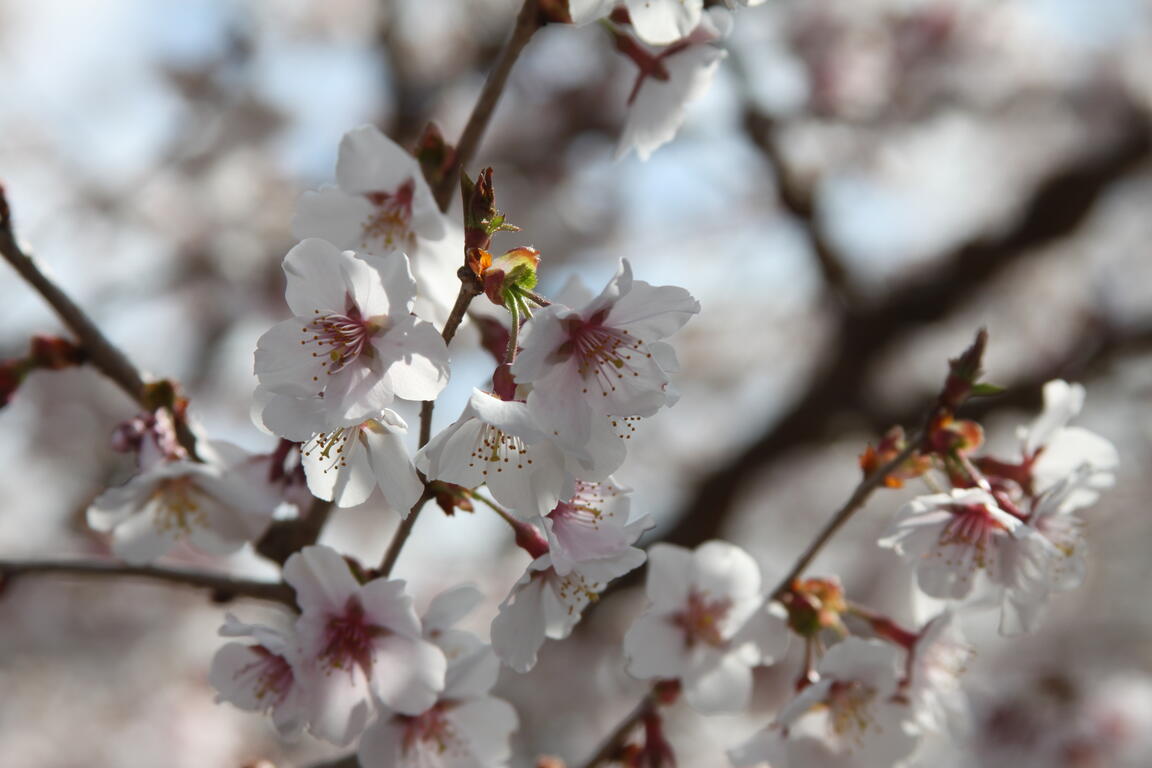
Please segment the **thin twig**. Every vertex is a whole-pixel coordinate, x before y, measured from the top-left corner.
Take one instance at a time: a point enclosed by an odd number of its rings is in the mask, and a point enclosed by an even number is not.
[[[654,692],[650,690],[641,700],[605,739],[594,755],[584,764],[584,768],[592,768],[617,757],[626,744],[629,736],[645,715],[655,704]]]
[[[435,191],[436,200],[442,210],[446,210],[459,183],[459,173],[471,160],[482,138],[516,61],[540,25],[538,0],[525,0],[517,17],[515,25],[484,85],[457,145],[453,164],[440,180]]]
[[[525,0],[517,17],[515,26],[487,79],[456,147],[455,160],[436,188],[436,200],[441,210],[446,211],[455,190],[459,188],[459,171],[470,161],[486,129],[515,62],[540,25],[538,0]],[[461,287],[442,332],[445,343],[450,343],[463,319],[473,298],[482,292],[482,287],[465,266],[460,272]],[[386,551],[379,568],[381,575],[388,576],[413,529],[423,506],[432,496],[427,490],[397,529]],[[434,401],[424,401],[421,406],[420,417],[419,448],[430,441]]]
[[[145,382],[137,369],[120,350],[109,341],[84,311],[52,280],[42,272],[29,253],[23,250],[17,241],[12,225],[9,206],[0,190],[0,253],[26,282],[30,284],[47,302],[79,341],[88,355],[89,362],[113,381],[133,399],[142,403],[145,393]]]
[[[210,590],[216,600],[225,601],[240,597],[245,597],[282,603],[290,607],[295,607],[294,591],[285,583],[240,579],[225,575],[195,570],[154,566],[134,566],[113,562],[85,560],[0,560],[0,580],[7,582],[25,576],[50,574],[88,578],[142,578]]]

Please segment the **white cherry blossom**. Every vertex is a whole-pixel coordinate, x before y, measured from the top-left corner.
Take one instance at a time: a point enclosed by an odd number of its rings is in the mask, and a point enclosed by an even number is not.
[[[108,489],[97,498],[87,510],[87,523],[95,530],[112,533],[113,553],[129,563],[147,563],[163,555],[178,543],[184,541],[209,554],[230,554],[257,537],[266,529],[280,500],[271,485],[250,482],[242,470],[252,456],[238,447],[219,441],[199,441],[202,462],[183,460],[155,463],[123,485]]]
[[[628,550],[636,539],[634,523],[629,523],[631,489],[622,488],[610,478],[598,483],[576,481],[574,494],[569,500],[560,502],[542,521],[548,541],[552,566],[560,576],[565,576],[580,563],[608,557],[615,557]]]
[[[908,651],[909,657],[905,666],[907,674],[900,687],[900,694],[907,702],[909,708],[908,719],[919,731],[949,734],[962,734],[967,730],[971,718],[968,700],[959,681],[975,651],[962,638],[953,611],[945,610],[927,623],[921,630],[913,645]]]
[[[698,25],[703,15],[704,0],[625,0],[631,22],[638,36],[646,42],[655,45],[663,45],[675,42],[689,35]]]
[[[502,400],[493,395],[474,389],[468,404],[459,419],[434,437],[416,456],[416,466],[431,480],[440,480],[472,488],[485,484],[499,503],[527,518],[532,518],[551,509],[563,498],[569,495],[572,481],[565,468],[565,456],[537,425],[524,402]]]
[[[290,440],[305,441],[320,432],[360,423],[376,416],[397,397],[412,400],[434,399],[448,382],[448,351],[439,333],[429,324],[410,315],[416,288],[404,256],[369,262],[317,238],[298,243],[285,257],[284,268],[287,278],[286,299],[295,317],[277,324],[259,339],[254,368],[267,399],[261,421],[273,432]]]
[[[596,417],[650,416],[668,403],[668,371],[676,357],[669,346],[659,341],[678,331],[699,308],[699,303],[681,287],[655,286],[633,279],[630,263],[623,259],[618,271],[602,292],[579,310],[556,304],[539,311],[527,325],[521,350],[511,370],[518,382],[533,384],[527,402],[532,415],[548,435],[562,445],[566,452],[587,455]]]
[[[1090,468],[1089,482],[1084,483],[1080,492],[1090,504],[1097,496],[1094,489],[1108,488],[1114,483],[1114,472],[1119,462],[1118,454],[1111,442],[1084,428],[1068,425],[1082,410],[1085,397],[1084,386],[1077,384],[1069,384],[1061,379],[1047,382],[1043,389],[1044,409],[1031,426],[1019,430],[1025,464],[1031,471],[1030,493],[1039,494],[1055,485],[1082,466]]]
[[[294,235],[299,239],[322,238],[338,248],[383,255],[399,250],[410,251],[416,244],[416,237],[437,240],[445,235],[444,220],[415,158],[373,126],[363,125],[345,134],[340,143],[336,171],[337,187],[327,187],[315,192],[305,192],[299,203],[292,226]]]
[[[296,673],[309,694],[309,727],[313,734],[339,745],[348,744],[364,729],[375,701],[401,714],[417,715],[431,707],[444,686],[446,662],[443,652],[421,636],[421,626],[403,581],[380,578],[359,585],[342,556],[326,546],[309,546],[290,556],[284,567],[284,580],[294,588],[301,613],[296,625],[302,659]]]
[[[647,160],[656,149],[673,139],[685,119],[688,105],[703,95],[708,88],[727,53],[712,43],[725,36],[731,24],[728,12],[716,7],[705,14],[700,25],[686,41],[659,55],[657,59],[667,77],[663,78],[641,71],[630,97],[628,115],[615,153],[618,160],[634,148],[640,160]]]
[[[778,713],[776,722],[754,735],[748,742],[728,754],[736,768],[749,768],[767,763],[773,768],[874,768],[898,765],[913,752],[918,744],[918,737],[906,722],[908,707],[895,696],[899,680],[899,652],[896,647],[880,641],[849,638],[828,651],[818,666],[819,680],[803,690]]]
[[[545,552],[532,561],[523,575],[503,602],[491,627],[492,644],[500,660],[518,672],[527,672],[535,665],[539,649],[546,638],[565,639],[580,620],[584,608],[597,598],[610,581],[638,567],[645,559],[644,551],[631,546],[652,523],[650,516],[643,516],[623,526],[623,539],[607,545],[594,545],[586,553],[588,559],[572,560],[577,550],[570,548],[565,555],[565,573],[561,574],[555,566],[550,552]]]
[[[332,501],[339,507],[355,506],[367,500],[375,488],[379,487],[388,506],[405,516],[423,493],[424,488],[405,446],[403,437],[407,432],[407,424],[393,411],[386,409],[376,417],[348,427],[341,427],[316,435],[301,447],[302,462],[310,491],[319,498]]]
[[[383,712],[362,737],[358,757],[363,768],[493,768],[506,765],[510,755],[509,739],[519,720],[509,703],[489,695],[499,673],[499,663],[491,649],[472,634],[452,627],[456,621],[471,610],[482,596],[473,588],[463,585],[443,593],[434,599],[423,617],[424,637],[440,647],[448,659],[445,687],[434,705],[416,716]]]
[[[220,632],[222,636],[252,638],[252,643],[230,642],[221,647],[213,658],[208,679],[218,692],[217,701],[227,701],[243,710],[270,713],[276,729],[284,736],[299,731],[307,721],[309,709],[306,693],[297,679],[295,670],[300,662],[300,654],[289,619],[285,616],[280,627],[244,624],[229,613]]]
[[[959,600],[969,597],[980,573],[991,584],[1002,589],[1004,610],[1001,628],[1007,634],[1017,622],[1012,618],[1014,613],[1029,613],[1046,601],[1049,590],[1046,578],[1055,549],[1049,541],[1018,517],[1004,511],[987,491],[971,488],[915,498],[904,506],[879,544],[896,550],[915,568],[919,587],[930,597]]]
[[[753,666],[770,663],[783,652],[789,636],[776,604],[766,607],[759,568],[754,559],[740,548],[722,541],[708,541],[693,551],[675,545],[657,544],[650,548],[647,581],[648,607],[627,632],[623,644],[630,674],[640,678],[680,679],[687,702],[704,714],[739,711],[747,705],[751,691]]]

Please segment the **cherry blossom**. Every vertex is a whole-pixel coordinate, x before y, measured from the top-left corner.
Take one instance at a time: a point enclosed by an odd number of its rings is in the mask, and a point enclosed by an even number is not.
[[[282,735],[289,735],[300,730],[307,721],[309,707],[306,693],[297,679],[295,671],[300,662],[299,650],[289,620],[285,617],[280,628],[258,625],[244,624],[229,613],[219,634],[228,637],[251,637],[254,643],[231,642],[221,647],[213,657],[208,679],[218,692],[217,701],[227,701],[245,711],[270,712],[275,726]]]
[[[681,44],[673,46],[652,60],[654,72],[645,67],[639,72],[629,100],[629,111],[616,151],[617,160],[634,148],[640,160],[647,160],[655,150],[673,139],[685,119],[688,104],[702,96],[709,86],[727,52],[711,43],[725,36],[732,23],[725,9],[715,8],[705,14],[699,27]]]
[[[607,557],[615,557],[627,550],[636,539],[634,524],[628,524],[631,490],[623,488],[610,478],[601,483],[577,481],[571,499],[561,502],[543,518],[553,568],[563,577],[580,563]]]
[[[900,686],[900,694],[907,701],[909,708],[909,721],[921,731],[958,734],[965,731],[970,718],[968,701],[959,682],[975,651],[962,638],[952,611],[945,610],[924,626],[908,652],[909,656],[905,667],[907,674]]]
[[[655,45],[669,44],[688,36],[698,25],[702,17],[704,4],[703,0],[625,0],[631,22],[638,36],[646,42]]]
[[[490,691],[498,676],[499,663],[491,649],[472,634],[453,628],[454,623],[473,608],[481,596],[475,589],[463,585],[443,593],[434,600],[423,617],[425,638],[439,646],[448,659],[445,687],[434,705],[418,715],[382,713],[362,737],[359,752],[360,764],[366,768],[490,768],[506,765],[510,756],[509,736],[519,723],[515,711],[507,702],[491,696]]]
[[[448,353],[443,340],[433,327],[410,314],[416,289],[405,257],[369,262],[319,239],[308,239],[295,246],[283,260],[287,280],[286,299],[295,317],[277,324],[259,339],[254,368],[267,398],[262,415],[263,423],[274,433],[295,441],[309,440],[314,434],[361,423],[376,416],[397,397],[413,400],[435,399],[448,380]]]
[[[336,171],[337,187],[327,187],[315,192],[305,192],[299,203],[292,226],[294,235],[299,239],[322,238],[338,248],[383,255],[399,250],[408,251],[415,246],[417,237],[438,241],[445,233],[444,220],[415,158],[373,126],[363,125],[345,134],[340,143]]]
[[[1002,587],[1005,613],[1001,631],[1010,632],[1012,612],[1029,612],[1046,600],[1049,589],[1046,578],[1055,549],[1049,541],[1018,517],[1004,511],[989,493],[980,489],[970,488],[916,498],[904,506],[880,544],[894,549],[915,567],[919,586],[928,596],[956,600],[964,599],[971,593],[978,574],[983,573],[988,583]]]
[[[349,744],[366,726],[374,700],[404,715],[418,715],[433,705],[444,684],[446,661],[442,651],[421,637],[421,626],[403,581],[380,578],[359,585],[342,556],[326,546],[307,546],[290,557],[284,567],[284,580],[294,588],[301,613],[296,625],[302,659],[297,672],[310,697],[309,727],[313,734],[337,744]]]
[[[1053,380],[1046,383],[1043,389],[1044,409],[1030,427],[1019,430],[1023,447],[1024,463],[1031,471],[1030,492],[1039,494],[1058,483],[1082,465],[1091,468],[1090,482],[1084,484],[1082,493],[1093,501],[1097,496],[1091,489],[1110,487],[1115,479],[1113,473],[1119,461],[1115,447],[1107,440],[1086,429],[1068,425],[1081,411],[1085,397],[1085,391],[1082,385]]]
[[[650,516],[643,516],[619,529],[612,527],[605,529],[602,542],[594,543],[587,537],[579,537],[588,548],[581,553],[588,559],[571,559],[580,551],[572,537],[568,538],[569,546],[563,558],[566,572],[562,575],[554,564],[551,552],[545,551],[534,559],[501,605],[497,617],[492,621],[491,634],[494,649],[503,662],[518,672],[527,672],[535,665],[539,649],[546,638],[565,639],[578,622],[585,607],[597,598],[610,581],[638,567],[645,559],[644,551],[631,546],[652,523]],[[568,525],[579,525],[572,520]]]
[[[301,448],[302,462],[310,490],[319,498],[333,501],[339,507],[355,506],[367,500],[374,488],[379,487],[388,506],[401,512],[405,516],[422,494],[424,488],[402,439],[407,432],[407,424],[394,412],[385,408],[379,416],[349,427],[340,427],[315,436]]]
[[[533,417],[567,452],[586,455],[596,416],[649,416],[668,403],[668,368],[674,368],[675,355],[669,346],[659,341],[677,331],[699,310],[699,303],[681,287],[655,286],[633,279],[630,263],[622,259],[619,270],[599,295],[577,311],[556,303],[538,312],[527,326],[520,353],[511,369],[517,381],[534,385],[526,401]]]
[[[163,555],[178,543],[184,541],[209,554],[230,554],[265,531],[280,500],[270,485],[249,482],[241,471],[251,455],[236,446],[220,441],[199,441],[202,462],[183,460],[155,463],[121,486],[110,488],[98,497],[87,510],[87,523],[95,530],[112,533],[114,553],[130,563],[147,563]]]
[[[471,488],[485,484],[499,503],[530,519],[552,508],[567,495],[573,481],[565,468],[565,456],[535,422],[526,404],[518,401],[505,401],[475,388],[461,418],[433,438],[416,456],[416,466],[431,480],[441,480]]]
[[[650,548],[647,584],[648,607],[627,632],[623,643],[630,673],[639,678],[680,678],[687,702],[704,714],[739,711],[747,705],[751,691],[753,666],[771,663],[786,648],[788,633],[775,603],[765,608],[760,571],[754,559],[740,548],[722,541],[709,541],[694,550],[661,543]]]
[[[819,680],[803,690],[777,714],[777,721],[728,754],[736,768],[747,768],[767,763],[773,768],[871,768],[897,765],[914,751],[919,738],[906,723],[909,708],[895,696],[899,680],[899,652],[896,647],[879,641],[849,638],[828,651],[818,666]]]

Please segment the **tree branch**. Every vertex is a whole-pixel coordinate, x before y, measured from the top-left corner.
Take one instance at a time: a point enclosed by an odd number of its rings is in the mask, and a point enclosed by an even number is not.
[[[112,562],[84,560],[0,560],[0,582],[6,587],[17,578],[33,575],[59,575],[86,578],[140,578],[210,590],[215,601],[224,602],[241,597],[278,602],[295,609],[294,591],[285,583],[239,579],[225,575],[195,570],[154,566],[135,566]]]

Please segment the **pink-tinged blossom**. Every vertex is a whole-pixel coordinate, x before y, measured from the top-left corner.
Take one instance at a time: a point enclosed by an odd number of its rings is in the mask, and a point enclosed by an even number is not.
[[[693,550],[661,543],[650,548],[647,581],[648,607],[627,632],[623,644],[630,674],[640,678],[680,679],[687,702],[704,714],[739,711],[747,705],[751,691],[753,666],[770,663],[784,651],[789,635],[775,603],[766,607],[761,588],[761,573],[754,559],[740,548],[722,541],[710,541]]]
[[[438,241],[445,233],[444,220],[415,158],[373,126],[365,125],[346,133],[340,143],[336,171],[337,187],[327,187],[315,192],[305,192],[299,203],[293,223],[293,233],[298,239],[321,238],[341,249],[385,255],[397,250],[410,251],[416,244],[417,237]]]
[[[301,613],[296,625],[302,660],[297,673],[309,695],[311,733],[339,745],[348,744],[364,729],[375,701],[401,714],[418,715],[433,705],[444,686],[446,663],[444,654],[421,636],[421,626],[403,581],[380,578],[359,585],[344,559],[331,548],[311,545],[292,555],[284,566],[284,580],[294,588]]]
[[[650,416],[669,403],[667,366],[673,366],[674,353],[659,341],[678,331],[699,308],[699,303],[681,287],[655,286],[633,279],[630,263],[623,259],[618,271],[600,294],[578,310],[556,304],[539,311],[527,325],[522,348],[511,370],[518,382],[533,384],[527,402],[531,414],[548,435],[572,454],[587,454],[595,420],[610,417]]]
[[[121,486],[110,488],[98,497],[87,510],[87,523],[95,530],[112,533],[114,554],[130,563],[147,563],[163,555],[181,541],[207,553],[220,555],[233,553],[265,531],[280,500],[271,485],[250,482],[241,471],[251,456],[238,447],[218,441],[199,441],[203,462],[184,460],[156,463]]]
[[[899,679],[899,651],[895,646],[879,641],[850,638],[830,649],[818,665],[819,681],[808,686],[780,711],[775,722],[728,754],[736,768],[750,768],[767,764],[774,768],[878,768],[898,765],[914,751],[918,744],[918,737],[905,721],[909,708],[896,696]]]
[[[255,642],[230,642],[220,648],[213,658],[208,679],[218,692],[217,701],[226,701],[243,710],[270,713],[276,729],[283,735],[295,733],[305,725],[308,715],[307,695],[296,678],[295,668],[301,663],[294,633],[286,616],[280,628],[245,624],[228,614],[219,634],[226,637],[250,638]]]
[[[1055,549],[1050,542],[1018,517],[1002,510],[990,494],[980,489],[955,489],[949,493],[918,497],[904,506],[879,544],[896,550],[915,568],[919,586],[928,596],[945,599],[962,600],[970,595],[980,573],[991,584],[1002,589],[1004,610],[1000,630],[1008,635],[1017,621],[1012,617],[1017,613],[1028,614],[1046,602],[1049,590],[1046,577]]]
[[[628,115],[616,151],[616,158],[621,158],[634,148],[640,160],[647,160],[656,149],[672,140],[685,120],[688,105],[703,95],[710,85],[721,62],[727,55],[724,50],[712,44],[726,34],[731,22],[726,10],[716,8],[703,16],[703,22],[684,43],[673,46],[655,58],[663,76],[640,70],[629,101]]]
[[[569,500],[561,502],[543,518],[553,568],[563,577],[580,563],[608,557],[616,557],[630,548],[636,537],[628,521],[630,510],[630,490],[618,485],[609,477],[606,481],[597,483],[576,481],[574,494]]]
[[[379,487],[387,505],[405,516],[423,493],[424,488],[402,439],[407,432],[407,424],[394,412],[385,408],[377,417],[349,427],[339,427],[315,436],[301,447],[302,463],[311,492],[318,498],[333,501],[337,507],[355,506],[367,500],[375,488]]]
[[[485,484],[497,502],[527,518],[533,518],[551,509],[568,494],[572,481],[565,469],[565,456],[538,426],[525,403],[504,400],[474,389],[469,402],[459,419],[434,437],[416,456],[416,466],[431,480],[440,480],[471,488]]]
[[[308,239],[295,246],[285,258],[286,298],[294,317],[276,325],[259,339],[254,368],[267,400],[262,413],[263,423],[277,435],[300,442],[337,427],[354,425],[376,416],[397,397],[412,400],[433,400],[448,381],[448,355],[446,345],[433,326],[410,315],[416,289],[404,255],[369,262],[319,239]]]
[[[534,560],[503,602],[491,627],[492,645],[502,661],[517,672],[527,672],[535,665],[539,649],[546,638],[566,639],[580,619],[584,608],[597,598],[610,581],[638,567],[645,559],[644,551],[631,546],[652,523],[650,517],[645,515],[623,527],[624,541],[610,547],[610,552],[596,545],[587,560],[571,560],[572,550],[568,552],[567,572],[561,576],[553,562],[551,553],[545,552]]]
[[[509,737],[519,722],[516,713],[508,703],[489,694],[499,674],[499,663],[491,649],[472,634],[453,628],[454,623],[477,604],[481,596],[473,587],[461,586],[443,593],[434,600],[423,617],[425,637],[440,647],[448,659],[445,687],[434,705],[417,716],[383,712],[362,736],[358,757],[363,768],[493,768],[506,765],[510,755]]]

